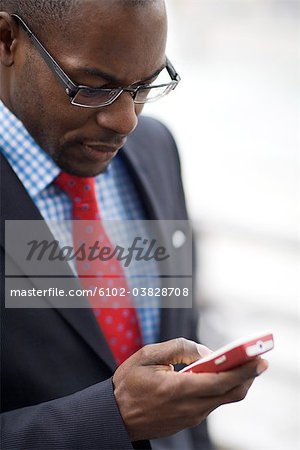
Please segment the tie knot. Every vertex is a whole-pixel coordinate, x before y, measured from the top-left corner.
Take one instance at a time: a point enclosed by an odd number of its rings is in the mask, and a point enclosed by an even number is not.
[[[95,182],[94,178],[90,177],[86,178],[80,177],[63,172],[61,172],[55,181],[55,184],[58,186],[69,196],[73,203],[91,202],[95,201],[96,197],[95,192]]]

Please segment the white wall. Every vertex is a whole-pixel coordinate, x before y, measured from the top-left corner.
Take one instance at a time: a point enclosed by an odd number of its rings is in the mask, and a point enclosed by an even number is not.
[[[200,259],[199,278],[199,300],[202,304],[201,339],[214,348],[246,333],[272,327],[276,340],[276,350],[269,356],[270,366],[269,372],[257,380],[245,402],[221,408],[210,416],[211,435],[219,446],[230,450],[300,450],[300,330],[300,195],[299,124],[299,4],[296,0],[167,0],[170,19],[169,57],[182,76],[182,85],[165,100],[147,107],[145,112],[160,118],[171,127],[180,146],[187,197],[197,233]]]

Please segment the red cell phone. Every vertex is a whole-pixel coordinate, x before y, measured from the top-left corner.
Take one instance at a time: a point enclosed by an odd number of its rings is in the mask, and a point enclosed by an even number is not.
[[[270,351],[274,346],[273,334],[270,332],[263,332],[237,340],[225,346],[205,357],[187,366],[179,372],[214,373],[229,370],[244,364],[258,356]]]

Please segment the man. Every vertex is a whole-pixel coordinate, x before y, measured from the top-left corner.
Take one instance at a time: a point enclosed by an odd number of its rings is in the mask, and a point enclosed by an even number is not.
[[[165,55],[167,27],[163,0],[0,0],[0,115],[2,243],[1,262],[4,267],[4,221],[40,220],[50,236],[51,219],[79,219],[94,220],[100,228],[100,218],[123,220],[187,220],[176,147],[168,131],[156,121],[139,117],[146,100],[163,95],[176,87],[180,78]],[[105,309],[63,308],[46,294],[41,300],[41,308],[5,308],[4,273],[2,269],[2,449],[119,449],[148,448],[151,439],[154,448],[209,449],[210,445],[205,428],[205,419],[218,405],[243,399],[255,377],[267,368],[266,361],[256,360],[238,369],[219,374],[177,374],[172,365],[179,363],[190,363],[210,351],[188,339],[196,340],[195,312],[190,308],[160,310],[160,303],[137,313],[139,323],[136,327],[135,308],[129,308],[131,323],[117,329],[107,326],[117,320],[106,315]],[[6,266],[21,278],[27,290],[40,285],[39,277],[30,280],[27,269],[12,254],[6,254]],[[124,349],[125,334],[116,339],[108,333],[141,334],[139,346]],[[94,197],[82,204],[79,197],[71,197],[70,188],[78,185],[82,193],[93,191]],[[158,84],[159,74],[167,69],[170,81],[162,87]],[[76,202],[82,205],[81,213],[75,218]],[[78,264],[71,269],[79,274],[82,267]],[[98,318],[103,312],[107,323]],[[62,270],[70,270],[65,262]]]

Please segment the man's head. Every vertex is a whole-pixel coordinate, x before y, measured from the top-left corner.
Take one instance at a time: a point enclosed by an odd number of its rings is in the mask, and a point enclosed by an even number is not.
[[[134,104],[132,96],[125,91],[112,105],[99,108],[85,108],[72,105],[61,84],[32,43],[28,36],[10,14],[17,14],[23,19],[75,84],[89,86],[93,88],[103,87],[108,88],[123,87],[145,83],[166,63],[165,52],[167,27],[165,9],[163,0],[0,0],[0,76],[0,97],[9,108],[24,124],[30,133],[42,148],[49,153],[62,169],[81,176],[94,176],[102,172],[136,126],[138,116],[142,109],[142,105]]]

